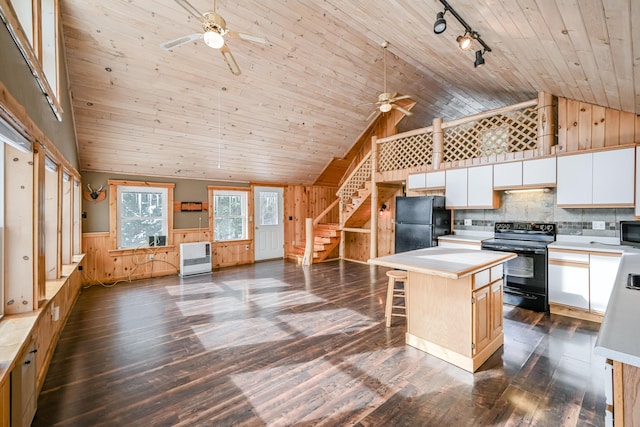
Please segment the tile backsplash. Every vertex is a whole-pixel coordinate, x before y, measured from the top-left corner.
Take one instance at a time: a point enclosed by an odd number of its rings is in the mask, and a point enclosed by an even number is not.
[[[552,188],[549,192],[519,193],[508,194],[504,192],[500,193],[501,201],[500,208],[483,210],[454,210],[454,229],[459,230],[488,231],[492,232],[495,222],[507,221],[546,222],[557,223],[557,234],[584,236],[619,237],[619,220],[634,220],[634,208],[610,208],[568,209],[556,207],[556,190]],[[604,222],[604,229],[593,229],[593,221]],[[472,226],[464,226],[465,220],[471,220]]]

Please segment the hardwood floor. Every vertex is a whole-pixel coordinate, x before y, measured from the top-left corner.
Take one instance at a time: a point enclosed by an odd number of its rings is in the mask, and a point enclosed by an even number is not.
[[[111,288],[95,287],[83,290],[59,341],[39,399],[33,426],[347,426],[482,426],[487,425],[604,426],[604,360],[592,352],[599,324],[524,310],[505,305],[505,344],[474,375],[404,344],[405,319],[394,317],[391,329],[384,326],[384,306],[387,279],[384,268],[343,261],[333,261],[304,268],[291,262],[274,261],[220,270],[212,274],[181,279],[173,276],[123,283]]]

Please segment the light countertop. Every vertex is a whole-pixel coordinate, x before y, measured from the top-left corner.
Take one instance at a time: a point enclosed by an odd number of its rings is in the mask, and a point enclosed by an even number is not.
[[[640,249],[626,248],[622,258],[616,279],[595,346],[594,352],[607,358],[635,366],[640,368],[640,335],[636,330],[640,324],[640,290],[632,290],[626,288],[628,273],[640,273]]]
[[[458,279],[501,263],[516,257],[516,253],[504,252],[450,248],[432,247],[371,259],[367,262],[371,264],[412,271],[454,279]]]
[[[445,240],[458,242],[463,243],[475,243],[480,244],[480,241],[493,238],[494,234],[493,232],[470,231],[466,230],[459,231],[455,229],[453,234],[440,236],[439,235],[438,240]]]
[[[576,236],[558,235],[556,237],[556,241],[548,245],[549,249],[563,249],[585,251],[600,252],[617,253],[621,254],[630,247],[619,245],[619,238],[588,236]]]

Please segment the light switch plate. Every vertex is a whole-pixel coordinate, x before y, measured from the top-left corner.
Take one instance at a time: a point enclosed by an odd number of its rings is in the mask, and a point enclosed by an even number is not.
[[[605,221],[592,221],[592,229],[595,230],[605,230]]]
[[[464,219],[464,225],[467,226],[472,226],[472,219]]]

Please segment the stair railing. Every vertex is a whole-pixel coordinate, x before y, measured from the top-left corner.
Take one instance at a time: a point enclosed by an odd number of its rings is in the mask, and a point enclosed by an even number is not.
[[[365,182],[369,181],[372,173],[371,168],[371,161],[372,157],[370,151],[360,162],[356,168],[351,173],[337,192],[337,196],[339,197],[343,204],[349,201],[357,191],[362,188]]]

